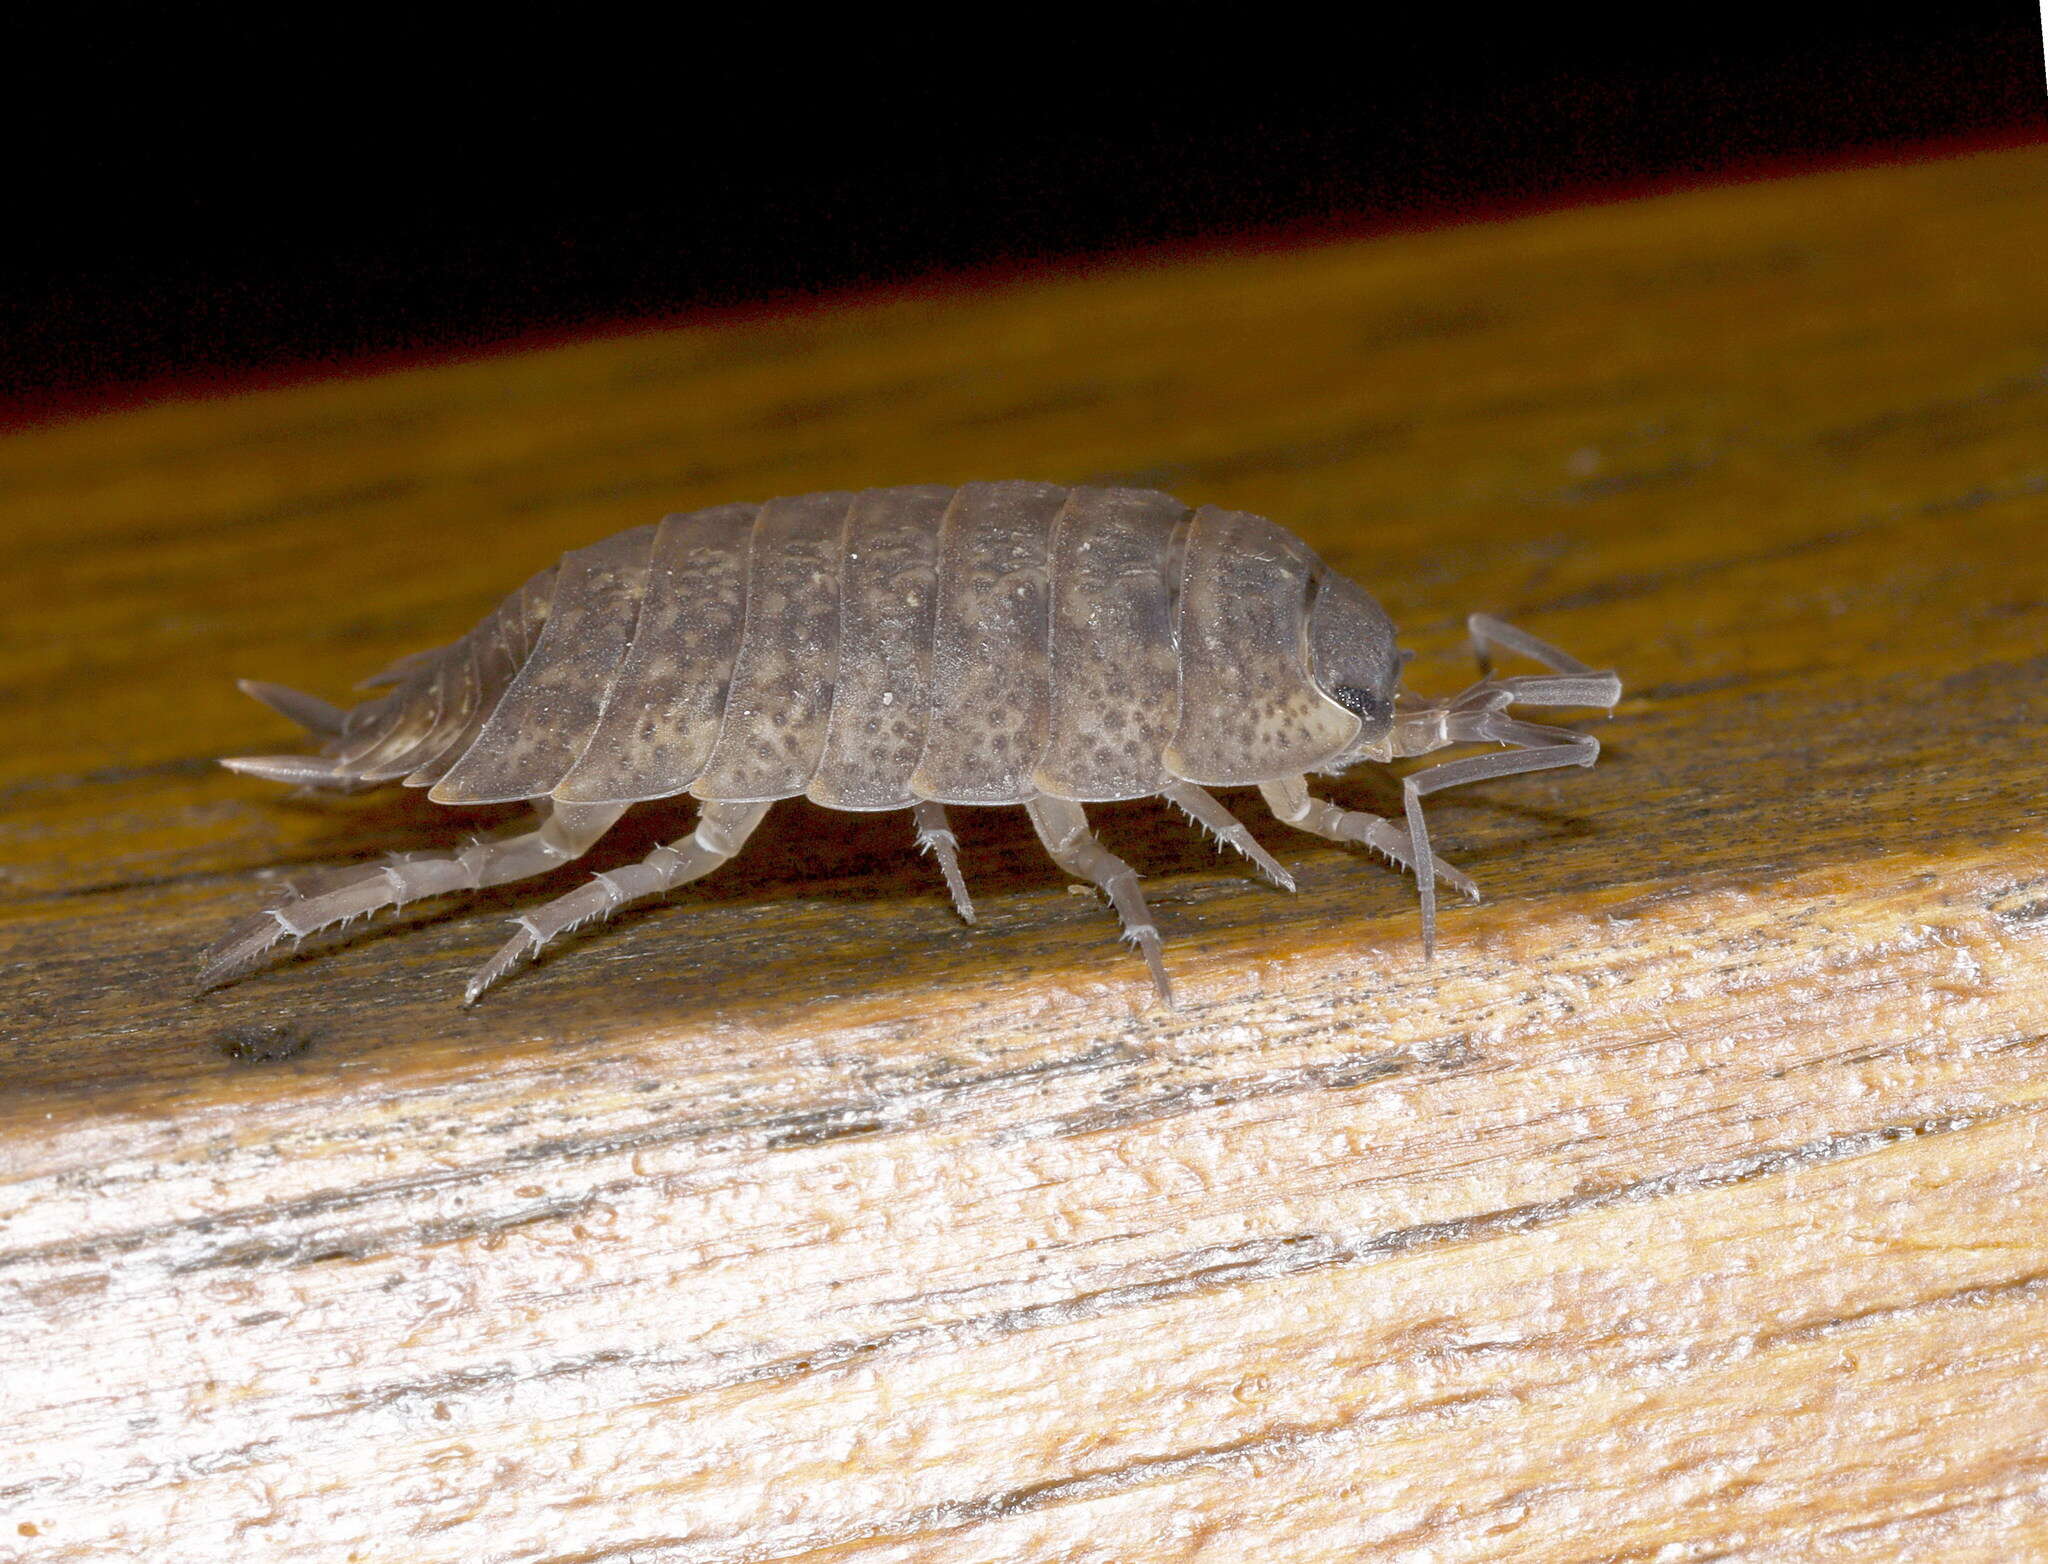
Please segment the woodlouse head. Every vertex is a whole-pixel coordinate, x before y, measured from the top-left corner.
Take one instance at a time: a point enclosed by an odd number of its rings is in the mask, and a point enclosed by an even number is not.
[[[1404,658],[1396,646],[1394,625],[1381,606],[1357,584],[1325,568],[1313,578],[1306,622],[1310,668],[1321,691],[1360,719],[1360,731],[1340,763],[1391,759],[1395,704]]]

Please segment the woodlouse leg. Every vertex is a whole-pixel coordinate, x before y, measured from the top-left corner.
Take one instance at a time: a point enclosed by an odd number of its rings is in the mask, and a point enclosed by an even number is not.
[[[706,801],[695,830],[680,842],[658,847],[641,862],[596,874],[590,882],[514,920],[520,932],[505,943],[473,976],[465,989],[464,1006],[474,1005],[488,989],[554,939],[583,924],[606,918],[631,902],[653,896],[710,873],[737,853],[771,806],[767,803],[735,803]]]
[[[291,902],[306,900],[353,883],[364,877],[365,865],[355,864],[346,866],[319,866],[299,869],[277,877],[275,882],[280,893],[270,904],[280,906]],[[401,864],[415,858],[435,855],[422,853],[393,853],[384,854],[383,863]]]
[[[1275,816],[1288,824],[1335,841],[1366,845],[1413,874],[1418,863],[1428,862],[1433,872],[1424,891],[1426,946],[1433,928],[1434,879],[1440,879],[1475,902],[1481,897],[1474,880],[1429,852],[1426,834],[1420,843],[1392,822],[1366,812],[1346,810],[1309,794],[1305,776],[1295,776],[1259,785]],[[1417,875],[1419,885],[1425,884],[1425,877]]]
[[[205,953],[197,988],[202,993],[252,969],[284,938],[296,941],[319,930],[429,896],[499,884],[535,876],[584,854],[624,812],[624,805],[556,806],[537,830],[501,841],[478,842],[453,855],[422,855],[363,868],[348,877],[322,883],[314,895],[290,899],[241,921]]]
[[[938,858],[942,874],[957,912],[970,926],[977,921],[958,862],[956,837],[949,827],[943,806],[932,801],[920,801],[913,806],[913,817],[919,850],[932,853]]]
[[[1297,890],[1293,878],[1257,841],[1243,824],[1235,819],[1219,801],[1203,789],[1190,783],[1178,782],[1162,790],[1161,795],[1214,835],[1250,860],[1271,883],[1290,892]]]
[[[1161,998],[1170,1009],[1175,1003],[1163,964],[1161,936],[1142,897],[1136,872],[1108,851],[1090,832],[1083,807],[1077,802],[1042,794],[1025,803],[1033,825],[1050,855],[1067,872],[1097,885],[1109,898],[1122,923],[1125,939],[1139,946]]]

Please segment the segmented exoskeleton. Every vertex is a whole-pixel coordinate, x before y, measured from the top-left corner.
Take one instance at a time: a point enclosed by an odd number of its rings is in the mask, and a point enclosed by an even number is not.
[[[1083,804],[1161,795],[1247,857],[1280,888],[1293,880],[1206,789],[1255,784],[1281,820],[1333,840],[1364,843],[1419,876],[1425,949],[1433,947],[1436,879],[1478,899],[1472,880],[1432,855],[1420,800],[1449,785],[1595,761],[1596,738],[1510,716],[1509,706],[1613,707],[1620,682],[1491,617],[1469,621],[1483,669],[1490,647],[1533,658],[1546,674],[1483,678],[1447,701],[1402,692],[1394,627],[1378,604],[1281,526],[1245,512],[1189,507],[1157,491],[1017,481],[829,492],[674,515],[563,556],[452,645],[405,657],[368,685],[389,690],[347,711],[282,687],[245,681],[243,689],[325,740],[321,755],[227,759],[229,769],[274,780],[347,792],[400,781],[452,806],[530,800],[545,818],[527,835],[331,873],[240,924],[206,954],[202,990],[250,970],[278,943],[423,897],[534,877],[586,852],[632,803],[689,792],[702,802],[694,832],[517,918],[517,932],[467,985],[466,1004],[562,933],[705,874],[736,853],[774,801],[800,795],[837,810],[912,810],[918,845],[935,855],[960,916],[974,921],[945,805],[1023,805],[1053,859],[1106,894],[1170,1004],[1159,936],[1131,870],[1090,834]],[[1512,747],[1429,767],[1404,779],[1405,827],[1311,797],[1306,778],[1473,742]]]

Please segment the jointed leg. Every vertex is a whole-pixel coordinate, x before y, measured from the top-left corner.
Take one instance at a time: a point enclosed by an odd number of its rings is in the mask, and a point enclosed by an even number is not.
[[[1391,822],[1366,812],[1346,810],[1308,794],[1306,777],[1294,776],[1261,785],[1260,789],[1277,818],[1296,827],[1331,840],[1369,846],[1412,874],[1419,859],[1415,854],[1410,836]],[[1460,870],[1434,857],[1429,859],[1435,876],[1476,902],[1481,896],[1475,883]]]
[[[198,987],[203,992],[251,969],[278,943],[288,937],[296,941],[319,930],[429,896],[489,886],[535,876],[584,854],[624,812],[624,805],[555,805],[537,830],[513,838],[475,843],[457,854],[425,854],[333,874],[319,884],[314,895],[296,896],[242,921],[206,952]]]
[[[1171,1008],[1174,1001],[1161,956],[1161,937],[1140,892],[1136,872],[1102,846],[1090,832],[1080,803],[1042,794],[1025,804],[1034,826],[1050,855],[1069,873],[1092,882],[1108,896],[1123,925],[1124,937],[1139,946],[1162,1000]]]
[[[1276,886],[1291,892],[1297,889],[1292,877],[1212,795],[1191,783],[1178,782],[1162,790],[1162,796],[1247,858]]]
[[[958,862],[956,837],[949,827],[943,806],[935,802],[921,801],[914,806],[913,817],[919,850],[936,854],[945,881],[958,914],[970,925],[976,922],[975,916]]]
[[[514,920],[520,931],[474,974],[465,991],[464,1005],[473,1005],[483,993],[521,962],[534,956],[550,941],[584,923],[606,918],[628,903],[656,895],[709,873],[737,853],[771,806],[766,803],[733,803],[710,801],[703,803],[696,830],[679,843],[658,847],[639,863],[596,874],[590,882]]]

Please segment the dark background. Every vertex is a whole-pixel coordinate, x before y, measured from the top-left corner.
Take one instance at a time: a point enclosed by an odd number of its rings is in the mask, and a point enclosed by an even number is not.
[[[1353,37],[1322,34],[1300,13],[1276,12],[1267,32],[1202,21],[1202,10],[1129,10],[1121,40],[1057,17],[931,61],[918,29],[821,37],[795,12],[753,30],[638,37],[597,29],[570,48],[544,32],[427,54],[401,33],[127,40],[118,59],[100,41],[12,39],[16,73],[62,72],[64,108],[15,112],[0,273],[0,419],[17,422],[392,355],[473,350],[498,341],[712,308],[777,305],[823,292],[1076,260],[1170,244],[1263,243],[1576,200],[1824,161],[1876,159],[2048,135],[2040,35],[2033,14],[2019,5],[1929,8],[1902,21],[1685,11],[1686,35],[1616,37],[1554,19],[1483,34],[1474,12],[1390,29],[1383,13],[1357,12]]]

